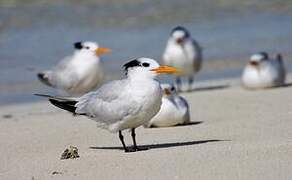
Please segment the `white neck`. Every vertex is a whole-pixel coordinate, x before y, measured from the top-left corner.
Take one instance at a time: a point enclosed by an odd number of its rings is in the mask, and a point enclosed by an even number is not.
[[[80,60],[84,62],[84,61],[88,61],[91,60],[99,62],[100,60],[98,56],[97,57],[95,53],[86,52],[82,51],[76,51],[73,56],[73,58],[77,59],[75,60]]]
[[[155,80],[156,74],[151,72],[144,71],[134,70],[130,70],[127,75],[127,76],[130,80],[139,81],[150,81],[148,80],[152,81]]]

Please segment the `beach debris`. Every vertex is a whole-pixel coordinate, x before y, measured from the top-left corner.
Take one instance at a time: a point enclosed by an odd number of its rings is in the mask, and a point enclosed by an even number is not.
[[[52,175],[58,175],[58,174],[62,175],[64,173],[59,171],[58,171],[54,171],[53,170]]]
[[[5,119],[9,119],[13,117],[11,114],[4,114],[2,117]]]
[[[64,149],[66,150],[62,153],[61,158],[61,160],[67,159],[71,159],[78,158],[80,157],[78,153],[78,148],[73,146],[68,147],[70,148]]]

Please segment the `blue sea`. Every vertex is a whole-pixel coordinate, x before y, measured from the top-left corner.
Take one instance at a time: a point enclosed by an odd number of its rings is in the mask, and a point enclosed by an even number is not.
[[[38,71],[50,68],[64,57],[73,53],[73,42],[85,40],[96,41],[101,45],[112,49],[112,53],[103,55],[102,59],[107,75],[107,79],[118,79],[123,77],[123,71],[121,67],[127,60],[143,56],[160,60],[168,37],[172,28],[178,25],[182,25],[189,29],[194,38],[199,42],[204,49],[204,63],[201,72],[195,77],[195,81],[213,80],[234,77],[239,77],[246,62],[251,54],[262,51],[266,51],[273,55],[277,53],[282,53],[289,73],[292,69],[292,15],[289,1],[278,1],[274,4],[269,1],[258,0],[250,4],[243,4],[239,1],[231,4],[226,0],[227,5],[209,1],[204,2],[187,0],[177,1],[172,0],[152,1],[133,0],[119,1],[104,1],[77,3],[70,3],[66,1],[61,3],[38,3],[34,2],[22,3],[6,3],[0,2],[0,105],[37,101],[41,99],[34,96],[33,93],[57,93],[53,90],[37,81],[36,75]],[[170,81],[171,77],[163,77],[162,80]]]

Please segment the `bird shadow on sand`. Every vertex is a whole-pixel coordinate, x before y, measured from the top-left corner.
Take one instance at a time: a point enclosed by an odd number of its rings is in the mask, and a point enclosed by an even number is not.
[[[174,126],[176,127],[187,126],[198,125],[203,123],[203,121],[192,121],[190,122],[186,123],[188,124],[181,124]]]
[[[220,90],[225,89],[230,87],[230,85],[228,84],[225,84],[223,85],[206,86],[193,88],[185,91],[179,91],[179,93],[187,93],[199,91],[207,91],[216,90]]]
[[[282,86],[278,86],[280,87],[287,88],[287,87],[291,87],[292,86],[292,82],[290,83],[286,83]]]
[[[166,127],[160,127],[152,126],[148,128],[152,129],[165,128],[173,128],[177,127],[186,126],[198,125],[203,123],[203,121],[190,121],[192,122],[188,122],[187,124],[179,124],[174,126]]]
[[[231,141],[229,140],[225,140],[213,139],[210,139],[206,140],[190,141],[184,142],[166,143],[157,144],[145,145],[141,145],[138,147],[144,150],[158,149],[162,149],[174,147],[178,147],[189,146],[201,144],[216,142],[227,141]],[[119,146],[105,146],[101,147],[89,147],[90,149],[94,149],[99,150],[97,149],[104,150],[124,150],[123,147]]]
[[[269,90],[273,90],[283,88],[288,88],[292,87],[292,83],[285,83],[285,84],[277,86],[270,87],[264,88],[261,89]],[[249,90],[259,90],[257,89],[246,89]]]

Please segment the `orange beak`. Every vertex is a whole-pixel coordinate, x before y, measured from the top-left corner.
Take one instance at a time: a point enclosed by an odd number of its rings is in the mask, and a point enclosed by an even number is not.
[[[111,51],[109,48],[102,47],[98,47],[95,51],[97,55],[104,54],[102,53],[107,53]]]
[[[155,71],[157,73],[170,73],[168,74],[177,73],[180,72],[175,68],[170,66],[162,65],[157,68],[151,69],[151,71]]]

